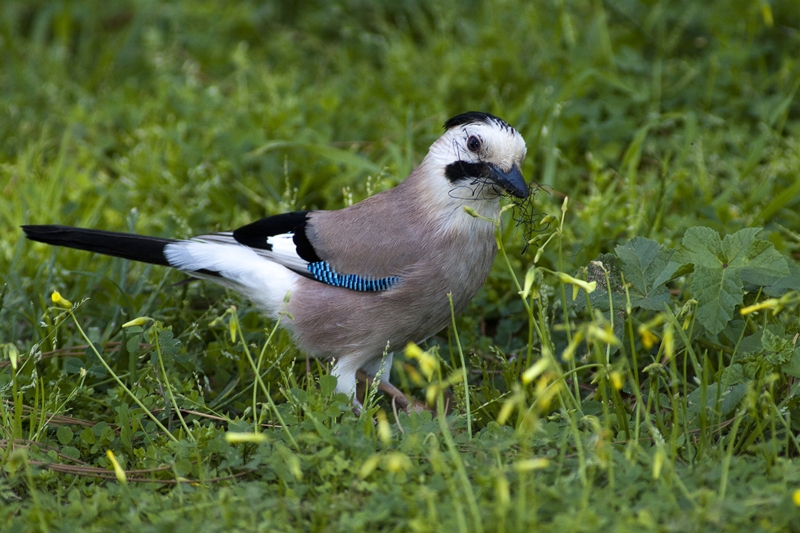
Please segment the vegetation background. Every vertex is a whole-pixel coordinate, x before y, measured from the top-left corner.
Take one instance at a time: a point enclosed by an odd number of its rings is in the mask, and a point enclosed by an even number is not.
[[[0,522],[4,531],[690,531],[800,531],[800,365],[798,309],[800,234],[800,8],[795,0],[637,1],[633,0],[292,2],[6,0],[0,4],[0,396]],[[392,379],[413,396],[429,399],[436,413],[397,413],[386,399],[374,396],[362,417],[355,416],[319,363],[307,360],[246,301],[204,282],[183,283],[179,273],[24,241],[21,223],[55,223],[178,237],[234,227],[287,209],[341,207],[396,184],[418,163],[448,117],[467,110],[491,111],[513,124],[527,140],[529,153],[523,172],[541,186],[531,206],[506,212],[497,237],[506,244],[486,287],[450,330],[396,361]],[[142,315],[152,319],[124,329],[121,325]],[[521,218],[535,223],[530,232],[513,223]],[[50,298],[54,289],[78,307]]]

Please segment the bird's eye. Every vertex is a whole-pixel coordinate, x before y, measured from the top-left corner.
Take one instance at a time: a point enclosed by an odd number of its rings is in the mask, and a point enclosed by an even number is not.
[[[478,152],[481,146],[481,142],[479,138],[473,135],[468,138],[467,143],[467,148],[472,152]]]

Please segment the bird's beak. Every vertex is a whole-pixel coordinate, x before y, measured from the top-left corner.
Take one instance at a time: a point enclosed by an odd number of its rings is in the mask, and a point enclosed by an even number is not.
[[[529,190],[525,180],[518,166],[515,164],[508,173],[491,164],[492,179],[507,192],[519,198],[527,198],[529,195]]]

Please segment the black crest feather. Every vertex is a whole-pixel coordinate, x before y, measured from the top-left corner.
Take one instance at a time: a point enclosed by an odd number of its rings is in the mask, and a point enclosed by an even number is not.
[[[443,129],[448,130],[454,127],[467,124],[483,122],[489,124],[493,123],[505,129],[513,130],[515,129],[502,119],[494,115],[488,113],[475,111],[469,111],[455,116],[446,121]]]

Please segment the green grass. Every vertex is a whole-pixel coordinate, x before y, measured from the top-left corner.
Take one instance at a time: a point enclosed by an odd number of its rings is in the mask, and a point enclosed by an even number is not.
[[[5,531],[570,531],[800,531],[800,295],[800,11],[793,0],[478,2],[361,1],[300,3],[100,1],[8,2],[0,4],[0,427],[0,517]],[[228,228],[289,209],[341,207],[396,184],[418,163],[448,117],[467,110],[486,110],[507,119],[525,136],[529,150],[523,173],[541,185],[527,214],[536,223],[531,234],[513,224],[521,211],[505,211],[497,237],[504,246],[486,286],[452,327],[427,343],[425,353],[396,357],[392,380],[412,396],[430,399],[435,414],[399,414],[378,394],[357,418],[322,364],[309,360],[247,301],[205,282],[187,283],[175,272],[24,241],[19,224],[56,223],[179,237]],[[67,309],[50,301],[54,289],[76,305]],[[591,295],[577,285],[576,279],[597,284]],[[143,315],[151,318],[127,329],[121,325]]]

